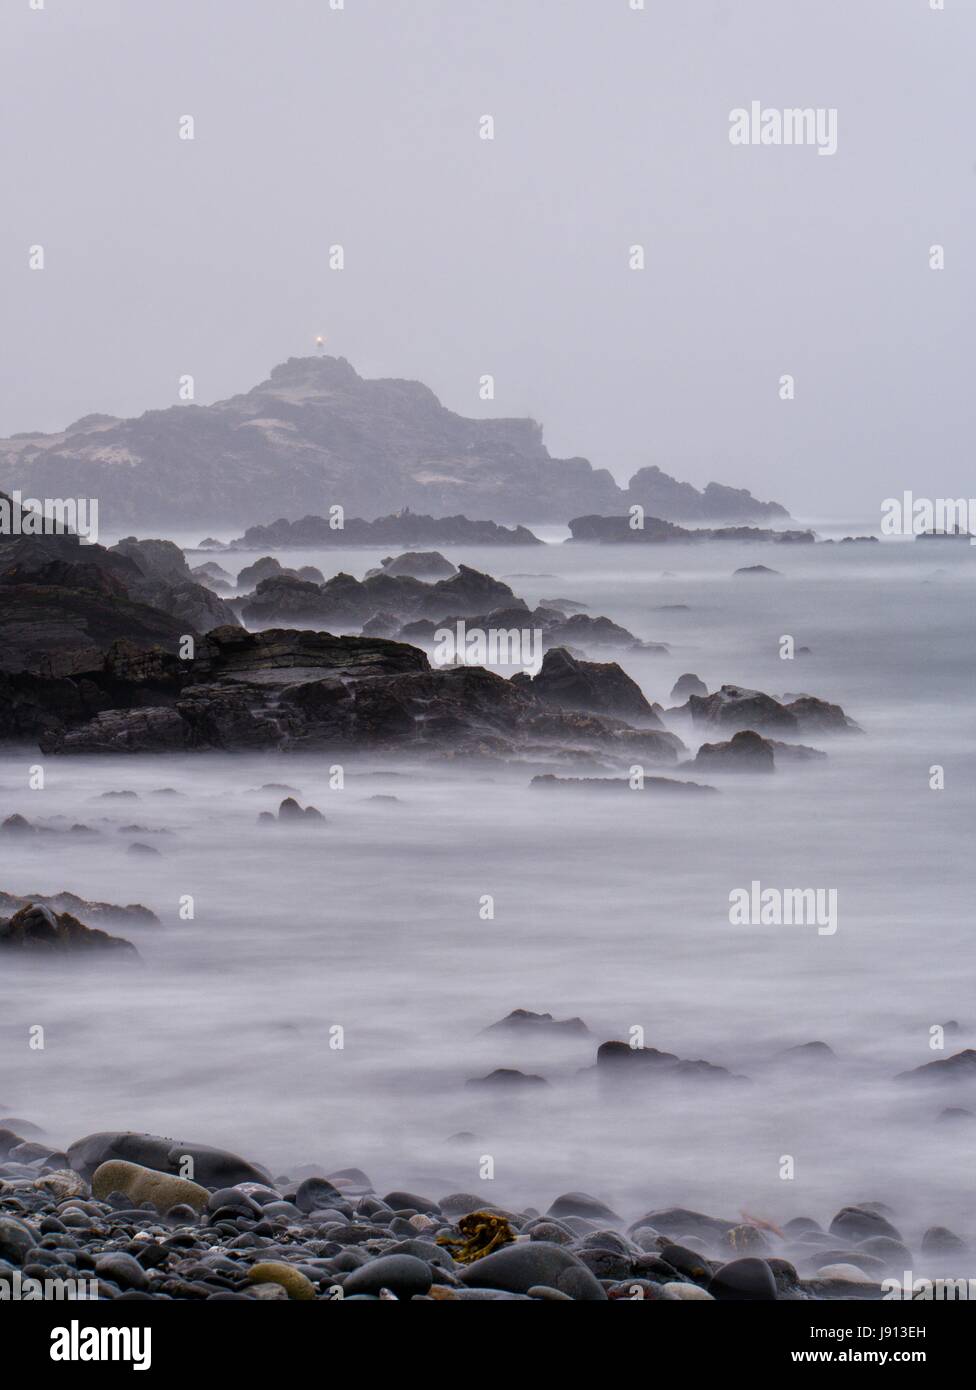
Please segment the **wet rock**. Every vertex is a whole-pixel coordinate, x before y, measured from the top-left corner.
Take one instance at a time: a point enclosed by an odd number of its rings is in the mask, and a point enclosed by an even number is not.
[[[422,1260],[410,1255],[399,1254],[378,1257],[361,1266],[348,1275],[343,1285],[345,1295],[366,1293],[377,1294],[384,1288],[390,1289],[398,1298],[406,1299],[427,1293],[432,1283],[431,1267]]]
[[[21,1266],[31,1257],[36,1245],[35,1238],[27,1226],[9,1216],[0,1216],[0,1260],[5,1260],[16,1266]]]
[[[567,1293],[573,1298],[588,1301],[603,1301],[607,1296],[601,1284],[579,1259],[563,1246],[531,1241],[507,1246],[477,1261],[461,1274],[461,1283],[470,1288],[492,1288],[514,1293],[526,1293],[535,1285],[545,1285]]]
[[[809,696],[796,696],[784,704],[762,692],[732,685],[723,685],[718,691],[705,697],[691,695],[684,707],[697,725],[763,732],[767,731],[788,733],[809,730],[832,733],[860,731],[854,721],[848,718],[840,707]]]
[[[0,949],[19,951],[40,955],[55,954],[83,954],[93,952],[109,952],[134,959],[138,956],[135,947],[127,940],[84,925],[69,913],[55,913],[50,908],[31,904],[18,910],[12,917],[0,920]]]
[[[589,1030],[583,1020],[576,1017],[567,1019],[557,1020],[549,1013],[536,1013],[523,1009],[516,1009],[504,1018],[489,1026],[484,1032],[501,1031],[534,1036],[551,1035],[582,1037],[589,1035]]]
[[[338,1189],[329,1181],[320,1177],[311,1177],[301,1183],[295,1196],[295,1204],[299,1210],[304,1213],[331,1208],[348,1208],[349,1204]]]
[[[307,1276],[293,1266],[279,1261],[262,1261],[253,1265],[248,1272],[248,1281],[252,1284],[260,1286],[274,1285],[282,1289],[289,1299],[302,1300],[315,1299],[315,1287]]]
[[[778,1297],[773,1274],[767,1261],[753,1257],[746,1257],[726,1263],[712,1278],[707,1289],[717,1299],[723,1301],[741,1300],[746,1301],[773,1301]]]
[[[98,1165],[110,1160],[119,1159],[166,1173],[177,1174],[185,1158],[191,1158],[195,1179],[205,1186],[214,1188],[229,1187],[242,1182],[253,1182],[264,1186],[268,1181],[268,1174],[255,1165],[228,1151],[200,1144],[186,1142],[144,1133],[110,1131],[94,1133],[72,1143],[67,1150],[71,1167],[89,1181]]]
[[[707,774],[717,772],[755,772],[772,773],[775,769],[775,759],[772,744],[751,730],[742,730],[734,735],[730,741],[723,743],[703,743],[691,765]]]
[[[562,1194],[553,1200],[545,1215],[550,1218],[559,1218],[571,1216],[577,1216],[599,1221],[609,1221],[617,1224],[621,1223],[621,1218],[603,1202],[583,1192],[574,1191]]]
[[[969,1248],[967,1243],[949,1229],[941,1226],[927,1228],[921,1240],[921,1252],[925,1255],[935,1255],[962,1254],[967,1253]],[[906,1264],[906,1268],[911,1267]]]
[[[685,1080],[743,1080],[724,1068],[702,1060],[686,1060],[651,1047],[635,1048],[627,1042],[612,1040],[599,1045],[596,1060],[598,1074],[615,1079],[650,1078],[679,1078]]]
[[[111,1160],[96,1167],[91,1182],[93,1195],[102,1199],[115,1192],[122,1193],[136,1205],[149,1201],[164,1214],[177,1205],[186,1205],[200,1212],[206,1207],[209,1197],[207,1189],[192,1181],[121,1160]]]
[[[885,1236],[900,1242],[902,1238],[900,1232],[880,1214],[863,1206],[849,1206],[841,1209],[832,1220],[829,1229],[831,1235],[855,1242],[859,1242],[873,1236]]]
[[[823,1266],[815,1272],[815,1278],[822,1280],[837,1281],[856,1284],[863,1284],[871,1282],[868,1275],[862,1268],[850,1263],[835,1263]]]
[[[695,1211],[682,1208],[667,1208],[650,1212],[633,1223],[628,1229],[628,1234],[638,1231],[642,1227],[650,1227],[659,1232],[671,1236],[696,1235],[712,1245],[728,1231],[738,1225],[738,1221],[715,1218]]]
[[[637,684],[616,662],[598,663],[578,660],[562,647],[553,647],[545,653],[540,670],[534,677],[522,671],[511,678],[515,683],[541,701],[564,708],[616,716],[641,725],[662,729],[663,725]]]
[[[469,1087],[496,1090],[516,1090],[529,1089],[550,1084],[542,1076],[524,1073],[520,1070],[508,1068],[498,1068],[483,1077],[468,1079],[465,1084]]]
[[[149,1287],[149,1279],[142,1265],[130,1254],[120,1251],[115,1251],[97,1257],[95,1261],[95,1270],[99,1277],[110,1281],[123,1289],[132,1289],[143,1290]]]
[[[692,1283],[671,1281],[663,1284],[663,1290],[669,1297],[683,1301],[715,1301],[715,1295],[699,1285]]]
[[[933,1061],[897,1075],[896,1079],[901,1080],[932,1082],[952,1082],[976,1078],[976,1049],[965,1049],[946,1058]]]
[[[802,1063],[812,1063],[817,1064],[836,1061],[836,1055],[829,1045],[818,1040],[805,1043],[794,1045],[784,1050],[777,1055],[779,1060]]]
[[[427,582],[454,576],[457,572],[457,567],[436,551],[407,551],[395,557],[386,557],[381,562],[382,573],[393,576],[407,576]]]
[[[383,1199],[388,1209],[396,1211],[402,1211],[406,1210],[419,1212],[440,1214],[440,1207],[436,1202],[423,1196],[403,1190],[396,1190],[387,1194]]]

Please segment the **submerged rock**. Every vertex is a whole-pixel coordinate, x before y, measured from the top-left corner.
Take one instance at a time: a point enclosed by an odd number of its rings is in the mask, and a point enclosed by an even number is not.
[[[588,1036],[590,1031],[579,1017],[557,1020],[549,1013],[536,1013],[522,1009],[516,1009],[504,1018],[491,1025],[485,1031],[503,1030],[519,1034],[551,1034],[581,1036]]]
[[[539,1086],[547,1086],[548,1082],[542,1077],[537,1075],[524,1073],[520,1070],[507,1068],[498,1068],[483,1077],[469,1079],[465,1084],[469,1087],[474,1087],[496,1089],[514,1089],[533,1088]]]

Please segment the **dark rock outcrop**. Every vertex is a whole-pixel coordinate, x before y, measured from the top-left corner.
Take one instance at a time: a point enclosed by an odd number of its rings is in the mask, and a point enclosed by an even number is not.
[[[385,557],[377,570],[371,571],[369,576],[381,572],[394,577],[406,576],[429,582],[452,577],[457,571],[457,567],[437,551],[407,551],[395,557]]]
[[[676,700],[687,699],[690,695],[703,696],[708,696],[708,689],[704,682],[696,675],[692,673],[685,673],[678,678],[670,693],[670,698]]]
[[[701,745],[695,758],[690,765],[707,773],[724,772],[750,772],[771,773],[775,771],[775,758],[772,744],[753,731],[744,730],[736,733],[729,742],[712,744],[706,743]]]
[[[64,891],[53,895],[32,894],[22,896],[0,891],[0,914],[16,912],[31,905],[48,908],[55,914],[67,913],[84,925],[97,927],[117,925],[159,926],[159,919],[155,913],[140,904],[131,904],[120,906],[102,902],[85,900],[72,893]]]
[[[615,663],[595,663],[578,660],[563,648],[555,647],[546,652],[540,669],[534,677],[525,672],[516,674],[512,680],[546,703],[564,708],[613,715],[647,727],[663,728],[662,724],[636,682]]]
[[[676,1078],[683,1080],[744,1080],[723,1067],[701,1060],[684,1060],[676,1055],[650,1047],[636,1048],[624,1041],[608,1041],[599,1046],[596,1056],[597,1074],[613,1079]]]
[[[42,732],[41,744],[46,752],[163,751],[182,749],[262,749],[407,748],[498,757],[520,756],[527,750],[588,750],[619,761],[675,762],[682,742],[664,730],[636,729],[616,718],[551,707],[508,680],[475,665],[432,670],[424,653],[408,645],[372,638],[336,636],[327,632],[273,629],[253,634],[239,628],[221,628],[200,639],[194,661],[171,670],[162,655],[144,654],[145,667],[132,658],[133,682],[116,684],[117,704],[86,714],[83,702],[57,727]]]
[[[522,1035],[568,1035],[581,1037],[589,1035],[589,1030],[583,1020],[577,1017],[558,1020],[549,1013],[541,1014],[522,1009],[516,1009],[504,1018],[489,1026],[485,1032],[502,1031]]]
[[[946,1058],[941,1058],[899,1074],[895,1079],[937,1083],[942,1082],[971,1081],[976,1079],[976,1049],[965,1049]]]
[[[691,695],[683,709],[689,713],[696,724],[724,729],[770,731],[785,733],[808,731],[824,733],[860,732],[858,726],[846,716],[840,707],[810,696],[797,696],[785,704],[762,692],[731,685],[723,685],[719,690],[708,696]]]
[[[643,527],[634,527],[629,515],[586,515],[574,517],[569,523],[571,534],[569,541],[605,544],[646,544],[724,542],[765,542],[777,544],[813,544],[816,538],[812,531],[790,530],[781,531],[748,526],[684,528],[657,515],[645,515]]]
[[[0,919],[0,949],[41,955],[60,954],[85,954],[93,952],[110,952],[137,957],[136,949],[130,942],[97,929],[86,927],[68,912],[56,913],[46,906],[30,904],[19,909],[12,917]]]

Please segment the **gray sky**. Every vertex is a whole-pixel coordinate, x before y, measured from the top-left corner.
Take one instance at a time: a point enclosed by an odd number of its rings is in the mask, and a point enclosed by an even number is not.
[[[640,13],[626,0],[349,0],[335,13],[327,0],[43,0],[5,0],[0,67],[4,216],[0,224],[0,295],[3,304],[1,432],[58,428],[90,410],[125,415],[175,403],[179,376],[192,372],[200,403],[247,390],[284,357],[312,352],[317,332],[363,374],[418,377],[461,414],[535,415],[553,454],[582,454],[622,478],[649,462],[699,485],[714,478],[785,502],[797,515],[876,515],[883,497],[909,487],[921,496],[972,495],[976,142],[972,114],[976,0],[947,0],[939,13],[925,0],[648,0]],[[837,107],[837,153],[827,158],[810,147],[733,147],[728,113],[755,100],[768,107]],[[646,246],[646,270],[628,270],[628,247]],[[328,270],[329,244],[344,245],[346,269]],[[481,374],[495,374],[495,401],[478,399]],[[782,373],[796,376],[796,400],[778,399]],[[946,270],[929,270],[931,244],[945,245]],[[28,270],[30,245],[44,245],[45,270]],[[494,142],[477,137],[482,115],[495,117]],[[179,118],[194,116],[195,140],[178,139]]]

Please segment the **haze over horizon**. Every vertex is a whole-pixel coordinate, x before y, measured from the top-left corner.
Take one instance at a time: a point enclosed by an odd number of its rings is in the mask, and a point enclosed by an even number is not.
[[[0,234],[0,290],[6,307],[0,433],[57,429],[92,411],[128,416],[176,404],[180,376],[192,373],[201,405],[247,391],[287,357],[312,355],[317,334],[363,376],[419,379],[459,415],[537,418],[552,456],[582,455],[623,482],[647,463],[700,487],[712,479],[781,501],[796,516],[875,514],[886,495],[958,496],[970,491],[974,158],[967,106],[976,5],[958,0],[935,13],[921,0],[799,0],[783,11],[757,0],[704,0],[632,12],[626,0],[539,0],[531,7],[495,0],[461,11],[444,0],[416,0],[408,12],[378,0],[346,0],[342,11],[296,2],[138,10],[118,0],[49,3],[8,12],[2,74],[8,214]],[[822,159],[812,148],[735,148],[728,140],[730,110],[750,104],[837,108],[837,154]],[[946,270],[929,270],[929,246],[945,246]],[[782,373],[796,377],[796,400],[779,400]],[[647,269],[629,270],[628,249],[643,244]],[[29,247],[44,246],[44,272],[28,269]],[[344,246],[345,270],[329,270],[331,245]],[[479,379],[495,376],[495,400],[480,399]],[[478,138],[483,114],[495,118],[494,141]],[[194,116],[194,140],[179,139],[179,119]]]

